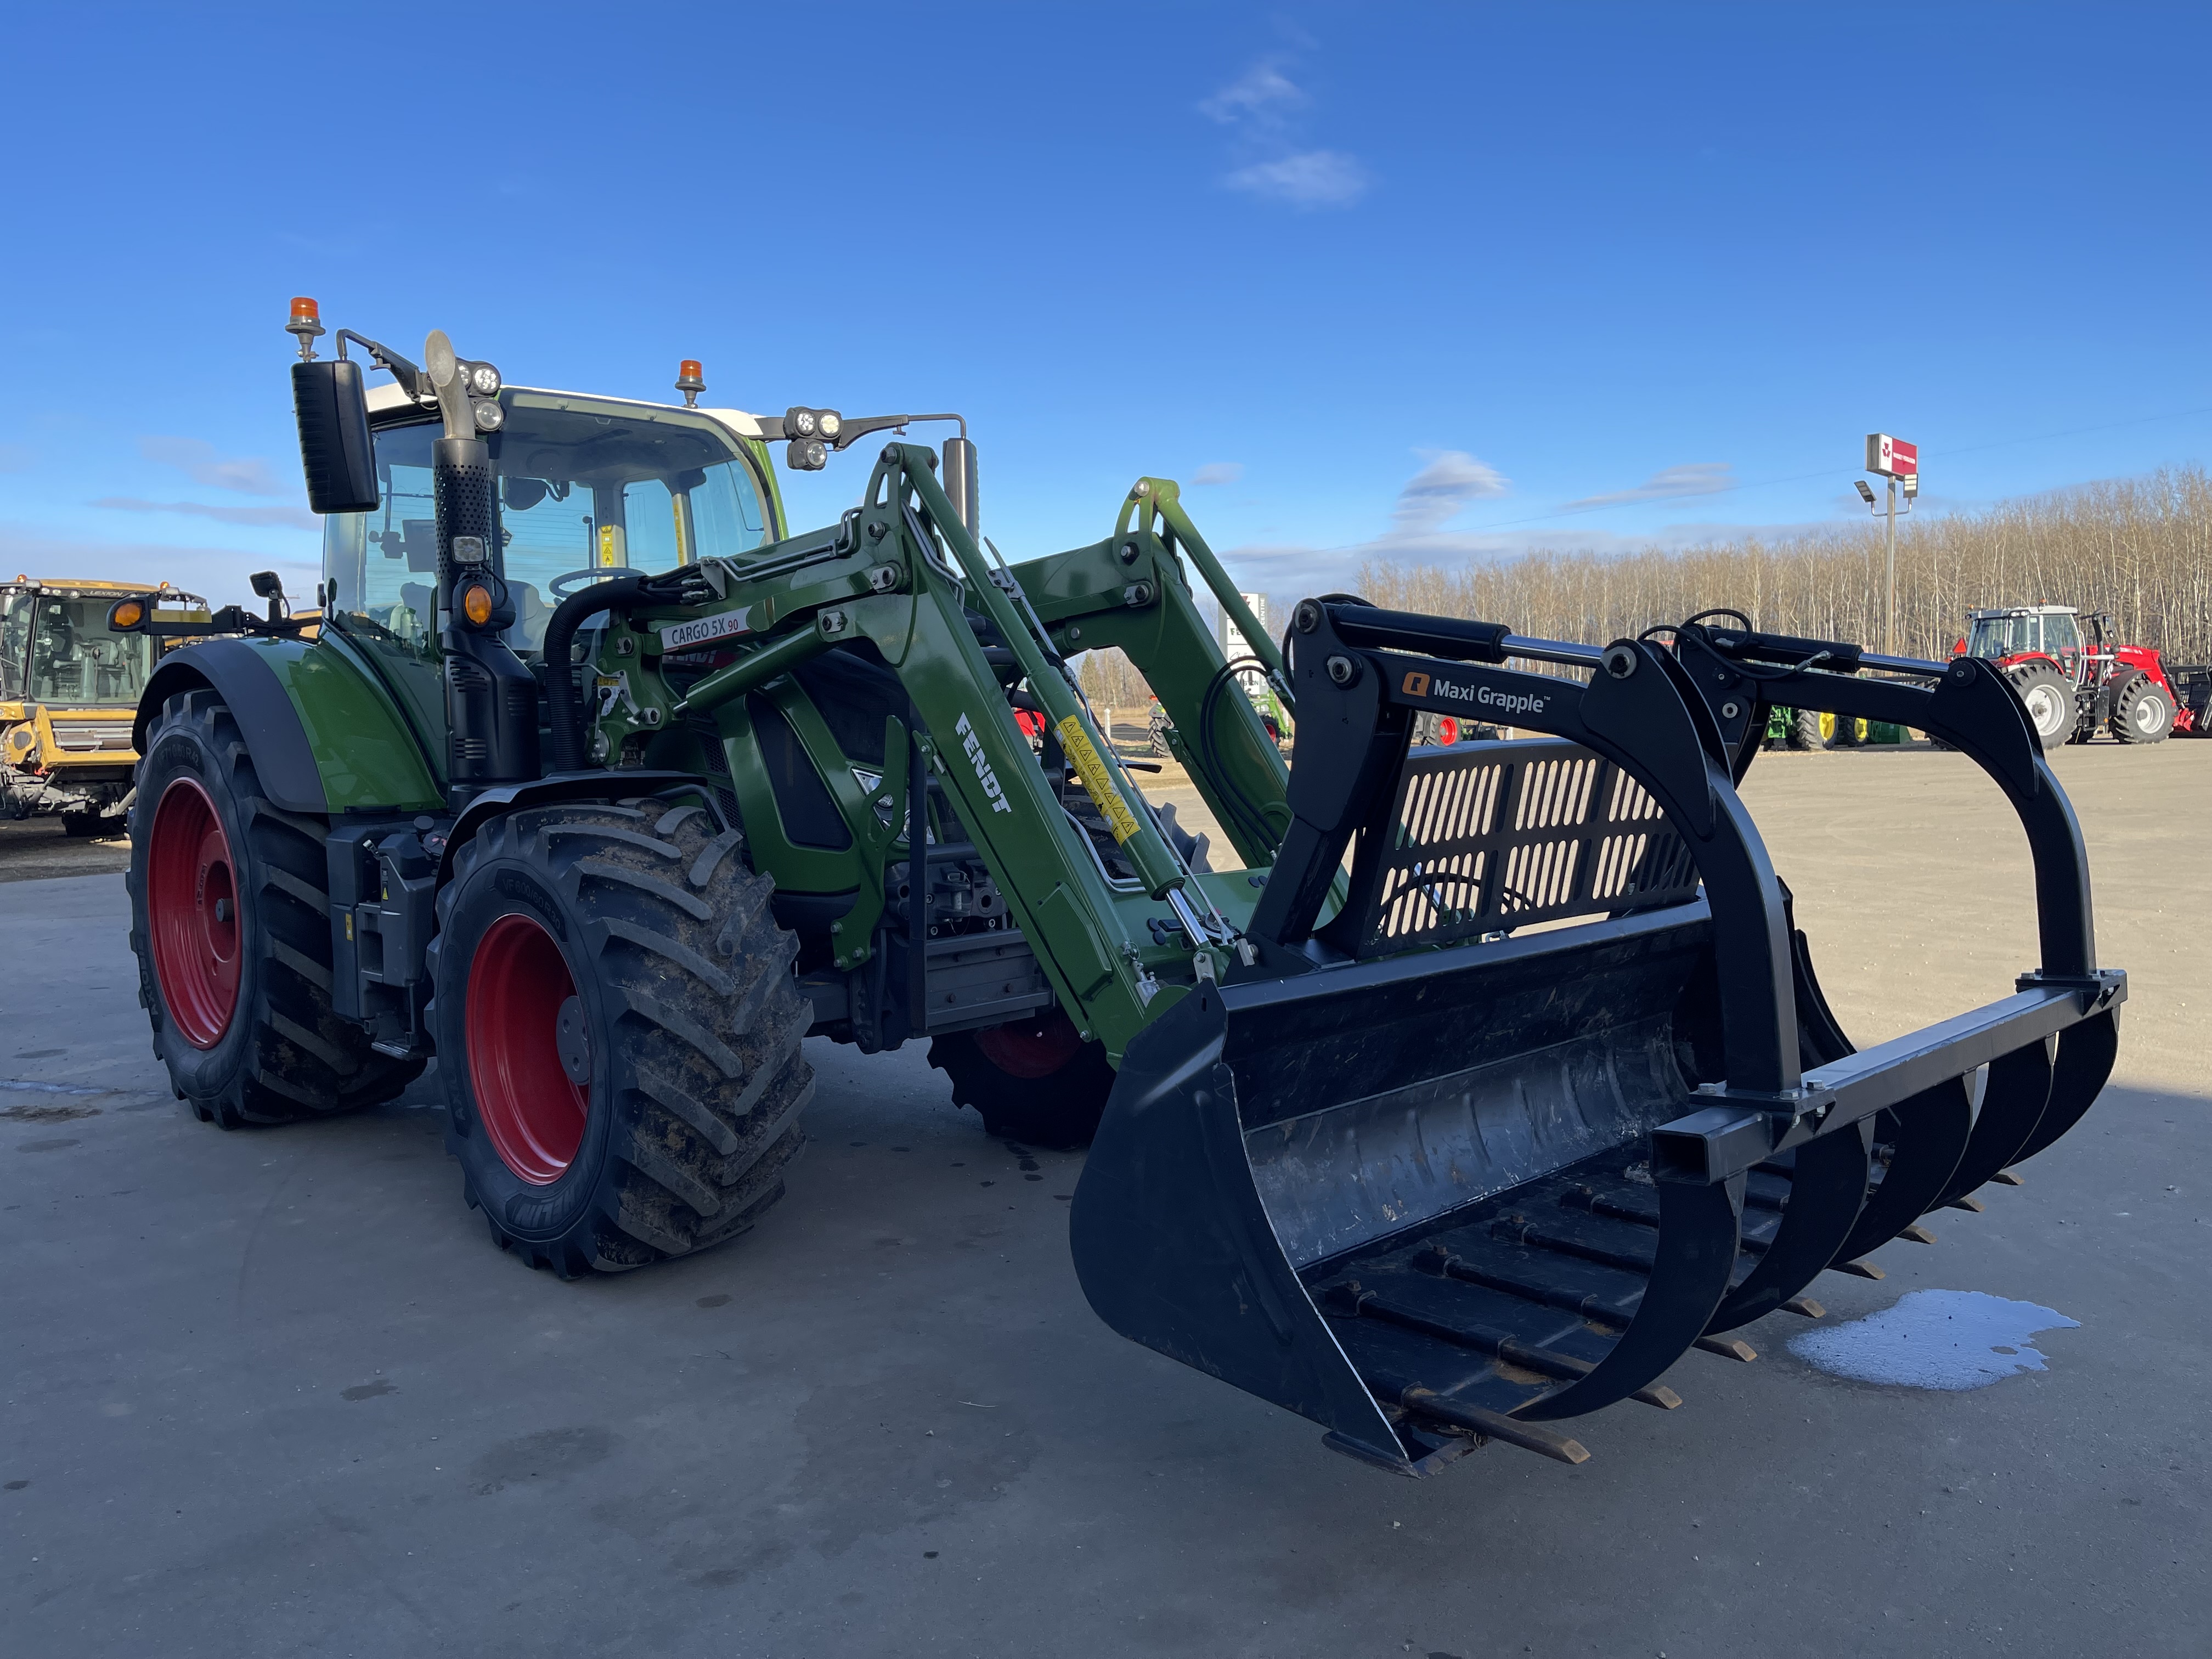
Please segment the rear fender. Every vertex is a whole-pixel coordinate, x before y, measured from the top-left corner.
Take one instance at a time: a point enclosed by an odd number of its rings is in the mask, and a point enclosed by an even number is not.
[[[185,647],[168,655],[155,670],[140,701],[134,722],[134,747],[143,755],[148,727],[170,696],[205,686],[222,696],[246,740],[270,803],[286,811],[328,816],[343,811],[436,811],[446,805],[416,738],[386,689],[331,641],[286,639],[218,639]]]

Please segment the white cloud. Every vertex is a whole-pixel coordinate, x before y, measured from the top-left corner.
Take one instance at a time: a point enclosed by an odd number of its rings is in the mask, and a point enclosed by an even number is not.
[[[1635,489],[1597,495],[1566,503],[1569,509],[1720,493],[1732,489],[1736,485],[1730,463],[1697,463],[1679,465],[1661,470]]]
[[[1241,463],[1218,462],[1201,465],[1191,474],[1188,483],[1194,486],[1220,486],[1236,483],[1243,478],[1244,469]]]
[[[307,509],[291,507],[234,507],[179,501],[164,502],[127,497],[106,497],[88,503],[95,508],[145,513],[173,513],[206,518],[224,523],[252,526],[283,526],[319,532],[322,521]]]
[[[279,495],[289,492],[272,474],[265,459],[252,457],[225,458],[219,455],[213,445],[201,439],[156,435],[140,438],[141,453],[149,460],[179,468],[202,485],[260,495]]]
[[[1615,556],[1650,550],[1680,551],[1710,544],[1785,538],[1793,535],[1833,528],[1831,520],[1771,524],[1711,523],[1675,526],[1646,533],[1628,535],[1579,527],[1565,530],[1538,526],[1491,532],[1467,532],[1416,536],[1392,534],[1365,542],[1334,547],[1263,543],[1219,550],[1221,557],[1242,587],[1270,592],[1289,599],[1332,591],[1355,591],[1361,566],[1370,562],[1402,566],[1434,566],[1455,570],[1472,562],[1501,562],[1540,551]]]
[[[1329,149],[1301,148],[1303,117],[1314,103],[1310,95],[1285,74],[1283,57],[1266,58],[1197,106],[1202,114],[1236,133],[1231,157],[1235,163],[1220,180],[1225,187],[1303,210],[1348,207],[1359,199],[1372,184],[1369,172],[1354,155]]]
[[[1234,169],[1224,179],[1226,185],[1264,198],[1281,201],[1302,209],[1350,206],[1367,191],[1372,179],[1355,157],[1331,150],[1314,150],[1291,155]]]
[[[1309,96],[1279,71],[1279,60],[1269,59],[1260,62],[1237,79],[1200,103],[1200,112],[1224,125],[1255,119],[1267,121],[1279,118],[1283,111],[1304,106],[1310,101]]]
[[[1416,536],[1437,530],[1474,501],[1498,497],[1509,492],[1509,482],[1493,468],[1463,451],[1420,452],[1429,456],[1427,465],[1403,486],[1391,515],[1398,535]]]

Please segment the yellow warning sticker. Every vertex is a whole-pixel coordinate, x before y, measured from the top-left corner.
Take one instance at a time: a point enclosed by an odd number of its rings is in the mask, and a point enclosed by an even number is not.
[[[1072,715],[1060,721],[1054,729],[1064,751],[1073,766],[1086,792],[1105,817],[1117,845],[1125,843],[1138,832],[1138,822],[1114,785],[1104,763],[1077,716]]]

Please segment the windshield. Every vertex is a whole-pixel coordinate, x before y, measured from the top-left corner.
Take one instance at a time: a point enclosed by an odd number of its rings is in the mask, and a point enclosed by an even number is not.
[[[653,571],[756,547],[767,533],[760,489],[750,465],[720,427],[690,410],[641,408],[538,392],[510,392],[506,424],[488,440],[498,479],[503,571],[518,612],[507,641],[526,657],[538,651],[560,577],[619,568]],[[381,506],[374,514],[327,516],[325,560],[332,609],[370,627],[353,630],[410,655],[434,659],[436,624],[433,612],[436,560],[431,456],[439,426],[425,422],[380,430],[374,441]]]
[[[118,595],[112,593],[74,597],[16,589],[0,596],[0,686],[8,696],[59,705],[135,704],[152,667],[153,641],[147,635],[113,635],[106,626],[106,612]]]
[[[2042,650],[2041,617],[2034,615],[1975,617],[1967,644],[1967,654],[1991,659]]]

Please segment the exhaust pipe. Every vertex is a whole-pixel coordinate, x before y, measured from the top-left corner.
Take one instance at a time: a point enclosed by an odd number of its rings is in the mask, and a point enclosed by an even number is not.
[[[964,434],[961,434],[946,440],[942,447],[942,486],[949,501],[972,539],[980,538],[977,493],[977,447]]]

